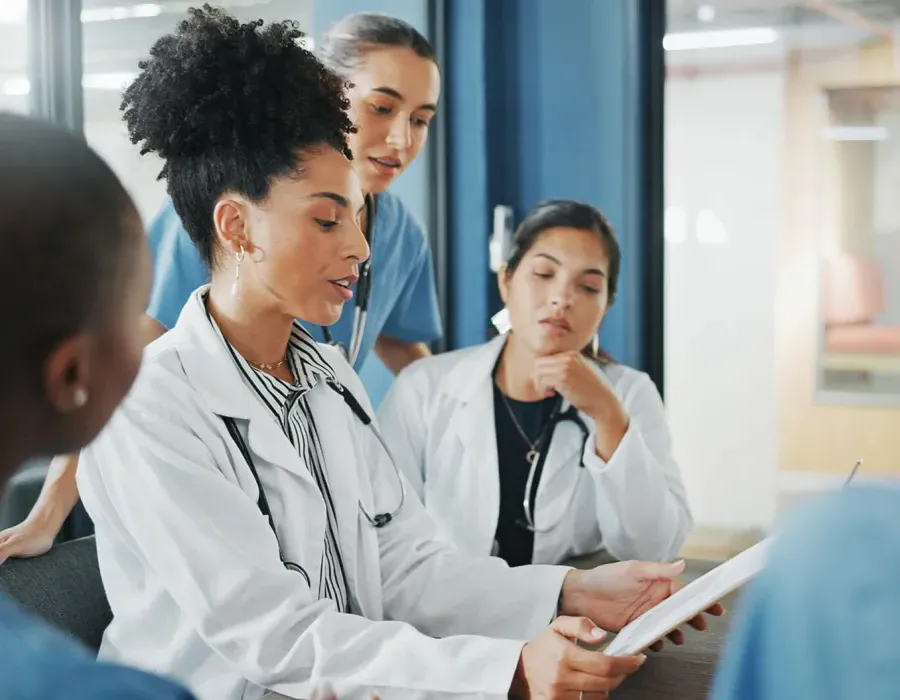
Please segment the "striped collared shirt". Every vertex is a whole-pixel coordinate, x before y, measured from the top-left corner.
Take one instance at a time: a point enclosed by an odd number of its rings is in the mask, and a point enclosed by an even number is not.
[[[317,484],[326,507],[326,529],[318,597],[333,600],[339,612],[351,612],[349,589],[340,550],[340,542],[333,498],[328,482],[324,458],[314,418],[308,404],[306,394],[322,381],[337,381],[332,368],[323,357],[314,338],[296,322],[291,335],[286,359],[295,378],[292,384],[265,373],[249,363],[223,338],[245,382],[271,413],[301,457]],[[221,332],[211,317],[209,318],[221,337]]]

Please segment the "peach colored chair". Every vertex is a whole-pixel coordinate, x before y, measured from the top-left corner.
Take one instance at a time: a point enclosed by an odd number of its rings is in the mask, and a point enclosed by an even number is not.
[[[884,298],[882,272],[878,263],[870,258],[847,254],[840,254],[824,261],[822,280],[822,305],[825,327],[825,344],[827,353],[877,355],[900,355],[900,325],[876,324],[873,319],[884,310]]]

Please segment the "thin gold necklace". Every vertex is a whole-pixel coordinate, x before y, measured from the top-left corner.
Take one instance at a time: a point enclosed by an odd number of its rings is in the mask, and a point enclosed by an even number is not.
[[[284,365],[287,360],[287,356],[279,362],[273,364],[267,363],[256,363],[250,362],[251,365],[261,370],[265,371],[269,371],[274,370]]]

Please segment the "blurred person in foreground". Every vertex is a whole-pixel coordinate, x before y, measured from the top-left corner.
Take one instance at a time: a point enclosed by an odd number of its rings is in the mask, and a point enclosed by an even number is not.
[[[798,700],[826,698],[830,700],[883,700],[900,697],[900,648],[896,639],[900,616],[900,490],[892,488],[852,487],[817,499],[797,508],[773,544],[766,570],[747,588],[727,641],[710,700]]]
[[[0,401],[0,416],[4,429],[0,447],[0,492],[21,463],[33,458],[79,449],[95,437],[129,389],[140,365],[142,345],[139,330],[150,287],[149,256],[139,215],[118,179],[82,139],[31,119],[0,112],[0,286],[0,312],[6,324],[0,342],[0,375],[4,389]],[[22,700],[65,697],[74,700],[114,698],[118,700],[190,700],[189,692],[169,681],[134,669],[95,661],[88,651],[25,613],[0,594],[0,696]]]

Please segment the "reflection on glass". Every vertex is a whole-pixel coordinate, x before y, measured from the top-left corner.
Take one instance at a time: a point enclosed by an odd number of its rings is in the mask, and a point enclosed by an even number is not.
[[[834,89],[826,92],[828,123],[823,135],[827,164],[824,185],[830,195],[825,205],[820,272],[821,313],[820,326],[819,390],[824,391],[867,393],[900,397],[900,288],[896,283],[900,251],[900,198],[896,197],[900,178],[900,88],[889,86]]]
[[[27,71],[26,19],[27,0],[0,0],[0,110],[13,111],[26,114],[29,110]]]
[[[157,180],[162,164],[155,156],[140,156],[138,146],[131,144],[119,110],[122,91],[136,74],[138,62],[147,56],[152,45],[161,35],[171,32],[179,21],[185,18],[186,9],[203,3],[171,0],[152,3],[129,0],[84,0],[82,13],[84,57],[84,107],[86,139],[107,161],[123,181],[135,200],[145,223],[156,214],[165,197],[165,183]],[[216,0],[213,5],[224,9],[243,21],[262,19],[266,21],[296,20],[302,29],[309,29],[312,0]],[[1,6],[10,0],[0,0]]]
[[[664,43],[667,76],[665,116],[665,396],[676,458],[683,471],[701,542],[708,528],[747,529],[769,526],[796,496],[823,483],[841,483],[849,465],[864,453],[867,476],[900,471],[900,277],[900,114],[896,86],[900,86],[900,0],[848,0],[812,3],[801,0],[666,0],[668,26]]]

